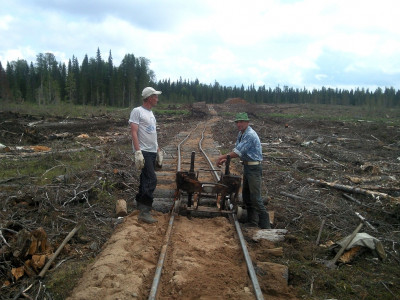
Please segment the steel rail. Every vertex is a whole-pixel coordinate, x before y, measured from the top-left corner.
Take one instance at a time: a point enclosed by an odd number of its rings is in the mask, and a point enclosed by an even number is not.
[[[239,238],[242,249],[246,263],[250,278],[251,279],[254,290],[255,291],[256,299],[261,300],[265,299],[264,298],[258,281],[256,273],[247,248],[243,234],[241,230],[239,222],[235,213],[234,212],[231,216],[234,222],[235,227]],[[233,209],[233,205],[229,204],[230,208]]]
[[[202,147],[202,142],[204,138],[204,133],[206,129],[207,125],[207,123],[206,123],[204,128],[202,132],[202,136],[198,144],[198,146],[201,152],[207,161],[209,165],[209,166],[212,170],[212,174],[216,182],[218,182],[220,179],[219,174],[218,176],[217,170],[215,170],[212,163],[205,152]]]
[[[154,275],[153,281],[148,299],[151,300],[155,300],[157,296],[159,283],[160,282],[161,274],[165,259],[167,251],[168,246],[172,232],[173,224],[175,216],[175,210],[173,208],[169,222],[168,228],[165,237],[164,241],[164,245],[162,247],[161,251],[157,265],[155,276]]]
[[[242,249],[252,284],[256,295],[256,299],[260,300],[264,299],[252,262],[245,241],[243,234],[241,230],[239,222],[235,213],[233,212],[231,215],[235,226]],[[221,179],[220,178],[217,172],[214,168],[212,163],[203,149],[201,145],[204,137],[204,133],[207,126],[205,126],[202,133],[202,136],[199,142],[199,148],[201,152],[208,162],[213,171],[213,175],[217,182]],[[229,207],[233,210],[233,205],[229,203]]]
[[[174,218],[175,220],[176,211],[175,207],[176,203],[175,201],[173,206],[172,211],[164,241],[159,258],[156,269],[155,276],[154,276],[148,299],[151,300],[155,300],[157,296],[159,284],[160,282],[162,269],[163,267],[170,239],[172,233]],[[181,144],[183,144],[198,126],[199,122],[194,129],[179,143],[177,148],[178,156],[177,171],[181,171]]]
[[[183,144],[193,132],[194,131],[196,130],[199,124],[199,122],[194,129],[178,144],[177,149],[178,155],[177,170],[178,172],[181,171],[181,144]]]

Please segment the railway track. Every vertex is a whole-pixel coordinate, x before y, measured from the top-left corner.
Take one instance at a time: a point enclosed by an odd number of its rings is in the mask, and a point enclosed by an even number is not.
[[[116,226],[113,234],[94,261],[86,270],[79,283],[74,289],[68,300],[89,299],[249,299],[263,299],[256,275],[246,247],[236,213],[239,207],[236,188],[226,189],[230,185],[229,178],[235,182],[234,165],[231,166],[232,174],[226,174],[226,169],[215,171],[208,161],[215,162],[220,154],[212,137],[213,126],[219,119],[215,116],[208,120],[190,128],[182,128],[182,132],[170,140],[165,148],[163,168],[157,171],[158,184],[155,192],[152,213],[159,222],[152,224],[144,224],[137,219],[138,211],[135,209]],[[258,266],[257,273],[265,289],[265,268],[262,264]],[[181,154],[180,159],[176,151],[179,143]],[[209,159],[207,160],[201,153],[200,147]],[[279,278],[270,272],[271,279]],[[185,179],[177,185],[177,178]],[[282,278],[283,271],[278,276]]]
[[[165,158],[163,170],[158,172],[159,182],[157,189],[165,196],[172,196],[171,182],[174,182],[174,200],[167,229],[161,249],[153,281],[148,299],[215,297],[220,297],[220,295],[210,295],[208,291],[210,280],[221,286],[221,295],[238,295],[243,291],[241,299],[264,299],[246,246],[237,215],[241,210],[239,193],[241,180],[240,176],[231,174],[229,163],[224,170],[215,169],[213,163],[219,154],[212,139],[212,126],[218,118],[214,117],[206,122],[200,122],[190,131],[178,136],[175,141],[176,147],[169,146],[165,150]],[[199,232],[199,226],[205,226],[205,222],[213,224],[213,228],[210,233]],[[198,255],[198,251],[202,251],[203,263],[199,263],[197,259],[193,259],[192,252]],[[222,230],[221,222],[228,222],[232,225],[230,231]],[[164,201],[156,199],[155,204],[162,210]],[[204,249],[189,246],[194,244],[202,245],[201,240],[205,240]],[[235,253],[234,257],[225,257],[224,252],[231,253]],[[232,235],[236,236],[236,244],[232,242]],[[203,281],[204,276],[208,277],[207,281]],[[182,289],[183,284],[189,288]],[[196,244],[190,241],[196,239]],[[181,294],[184,290],[187,294]],[[221,271],[215,273],[216,269]],[[179,286],[179,290],[174,286]]]

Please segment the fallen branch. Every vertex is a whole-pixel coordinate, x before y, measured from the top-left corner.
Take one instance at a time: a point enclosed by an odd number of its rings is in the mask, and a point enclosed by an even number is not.
[[[291,194],[281,191],[280,194],[286,196],[295,200],[305,200],[305,198],[295,195]]]
[[[26,178],[29,176],[26,175],[24,175],[22,176],[10,178],[0,181],[0,184],[6,183],[12,181],[14,181]]]
[[[78,197],[79,196],[83,194],[83,196],[82,196],[87,202],[90,208],[90,206],[91,206],[88,201],[88,199],[85,194],[86,193],[88,192],[96,186],[98,182],[101,178],[101,177],[95,181],[89,188],[81,191],[77,193],[78,192],[74,191],[75,195],[70,199],[64,202],[62,206],[65,206],[70,203],[76,200]]]
[[[347,199],[352,201],[358,204],[358,205],[362,205],[362,203],[353,197],[347,194],[343,194],[343,196]]]
[[[343,195],[345,198],[354,202],[361,206],[363,206],[369,209],[370,210],[379,210],[379,212],[383,213],[396,217],[397,215],[391,212],[387,211],[383,208],[382,207],[378,209],[379,208],[373,207],[374,206],[364,204],[353,197],[349,195],[344,193]]]
[[[296,200],[302,201],[304,200],[309,201],[316,204],[322,205],[326,207],[327,206],[323,203],[306,198],[304,198],[300,196],[295,195],[281,191],[280,194],[293,199]]]
[[[396,296],[387,286],[383,281],[380,281],[380,282],[386,289],[386,290],[390,292],[392,296],[396,298]]]
[[[81,225],[79,224],[69,233],[62,243],[58,248],[51,258],[46,264],[39,274],[39,277],[42,278],[44,277],[46,273],[50,266],[59,254],[64,247],[68,242],[75,234],[79,229]]]
[[[379,186],[364,186],[361,188],[371,190],[389,191],[400,191],[400,187],[393,187],[385,186],[387,187]]]
[[[76,141],[76,143],[84,147],[98,152],[103,152],[98,148],[100,147],[93,147],[89,145],[81,143],[81,142]]]
[[[57,165],[45,171],[41,176],[42,177],[50,171],[56,168],[61,167],[65,167],[65,165],[63,164],[59,164],[61,165]]]
[[[1,240],[5,243],[4,244],[10,248],[12,247],[7,243],[7,242],[3,235],[1,229],[0,232],[0,236]]]
[[[314,244],[318,245],[320,240],[321,235],[324,225],[326,221],[326,218],[324,218],[321,223],[321,224],[317,238],[316,243]]]
[[[343,185],[325,181],[308,178],[307,182],[311,183],[315,183],[323,186],[327,186],[331,187],[348,192],[353,193],[357,193],[371,196],[375,199],[384,198],[382,199],[387,199],[398,204],[399,202],[400,204],[400,197],[394,197],[384,193],[373,191],[363,189],[346,185]]]

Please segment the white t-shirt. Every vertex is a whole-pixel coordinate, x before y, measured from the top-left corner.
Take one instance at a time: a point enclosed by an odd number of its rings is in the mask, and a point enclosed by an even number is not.
[[[138,125],[138,136],[140,149],[143,151],[152,152],[157,152],[158,147],[156,127],[156,120],[152,111],[140,106],[133,109],[130,114],[129,123],[134,123]]]

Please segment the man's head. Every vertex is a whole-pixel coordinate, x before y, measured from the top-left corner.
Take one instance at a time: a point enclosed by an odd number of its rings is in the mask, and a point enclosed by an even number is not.
[[[154,88],[150,87],[145,87],[142,92],[143,106],[148,109],[150,109],[158,104],[158,95],[162,93],[161,91],[156,91]]]
[[[243,133],[247,128],[249,124],[249,119],[247,113],[243,112],[239,113],[237,113],[235,118],[235,122],[239,131],[240,131]]]
[[[153,95],[158,95],[162,93],[161,91],[157,91],[153,88],[151,87],[147,87],[143,89],[142,94],[142,99],[144,100],[148,98]]]

